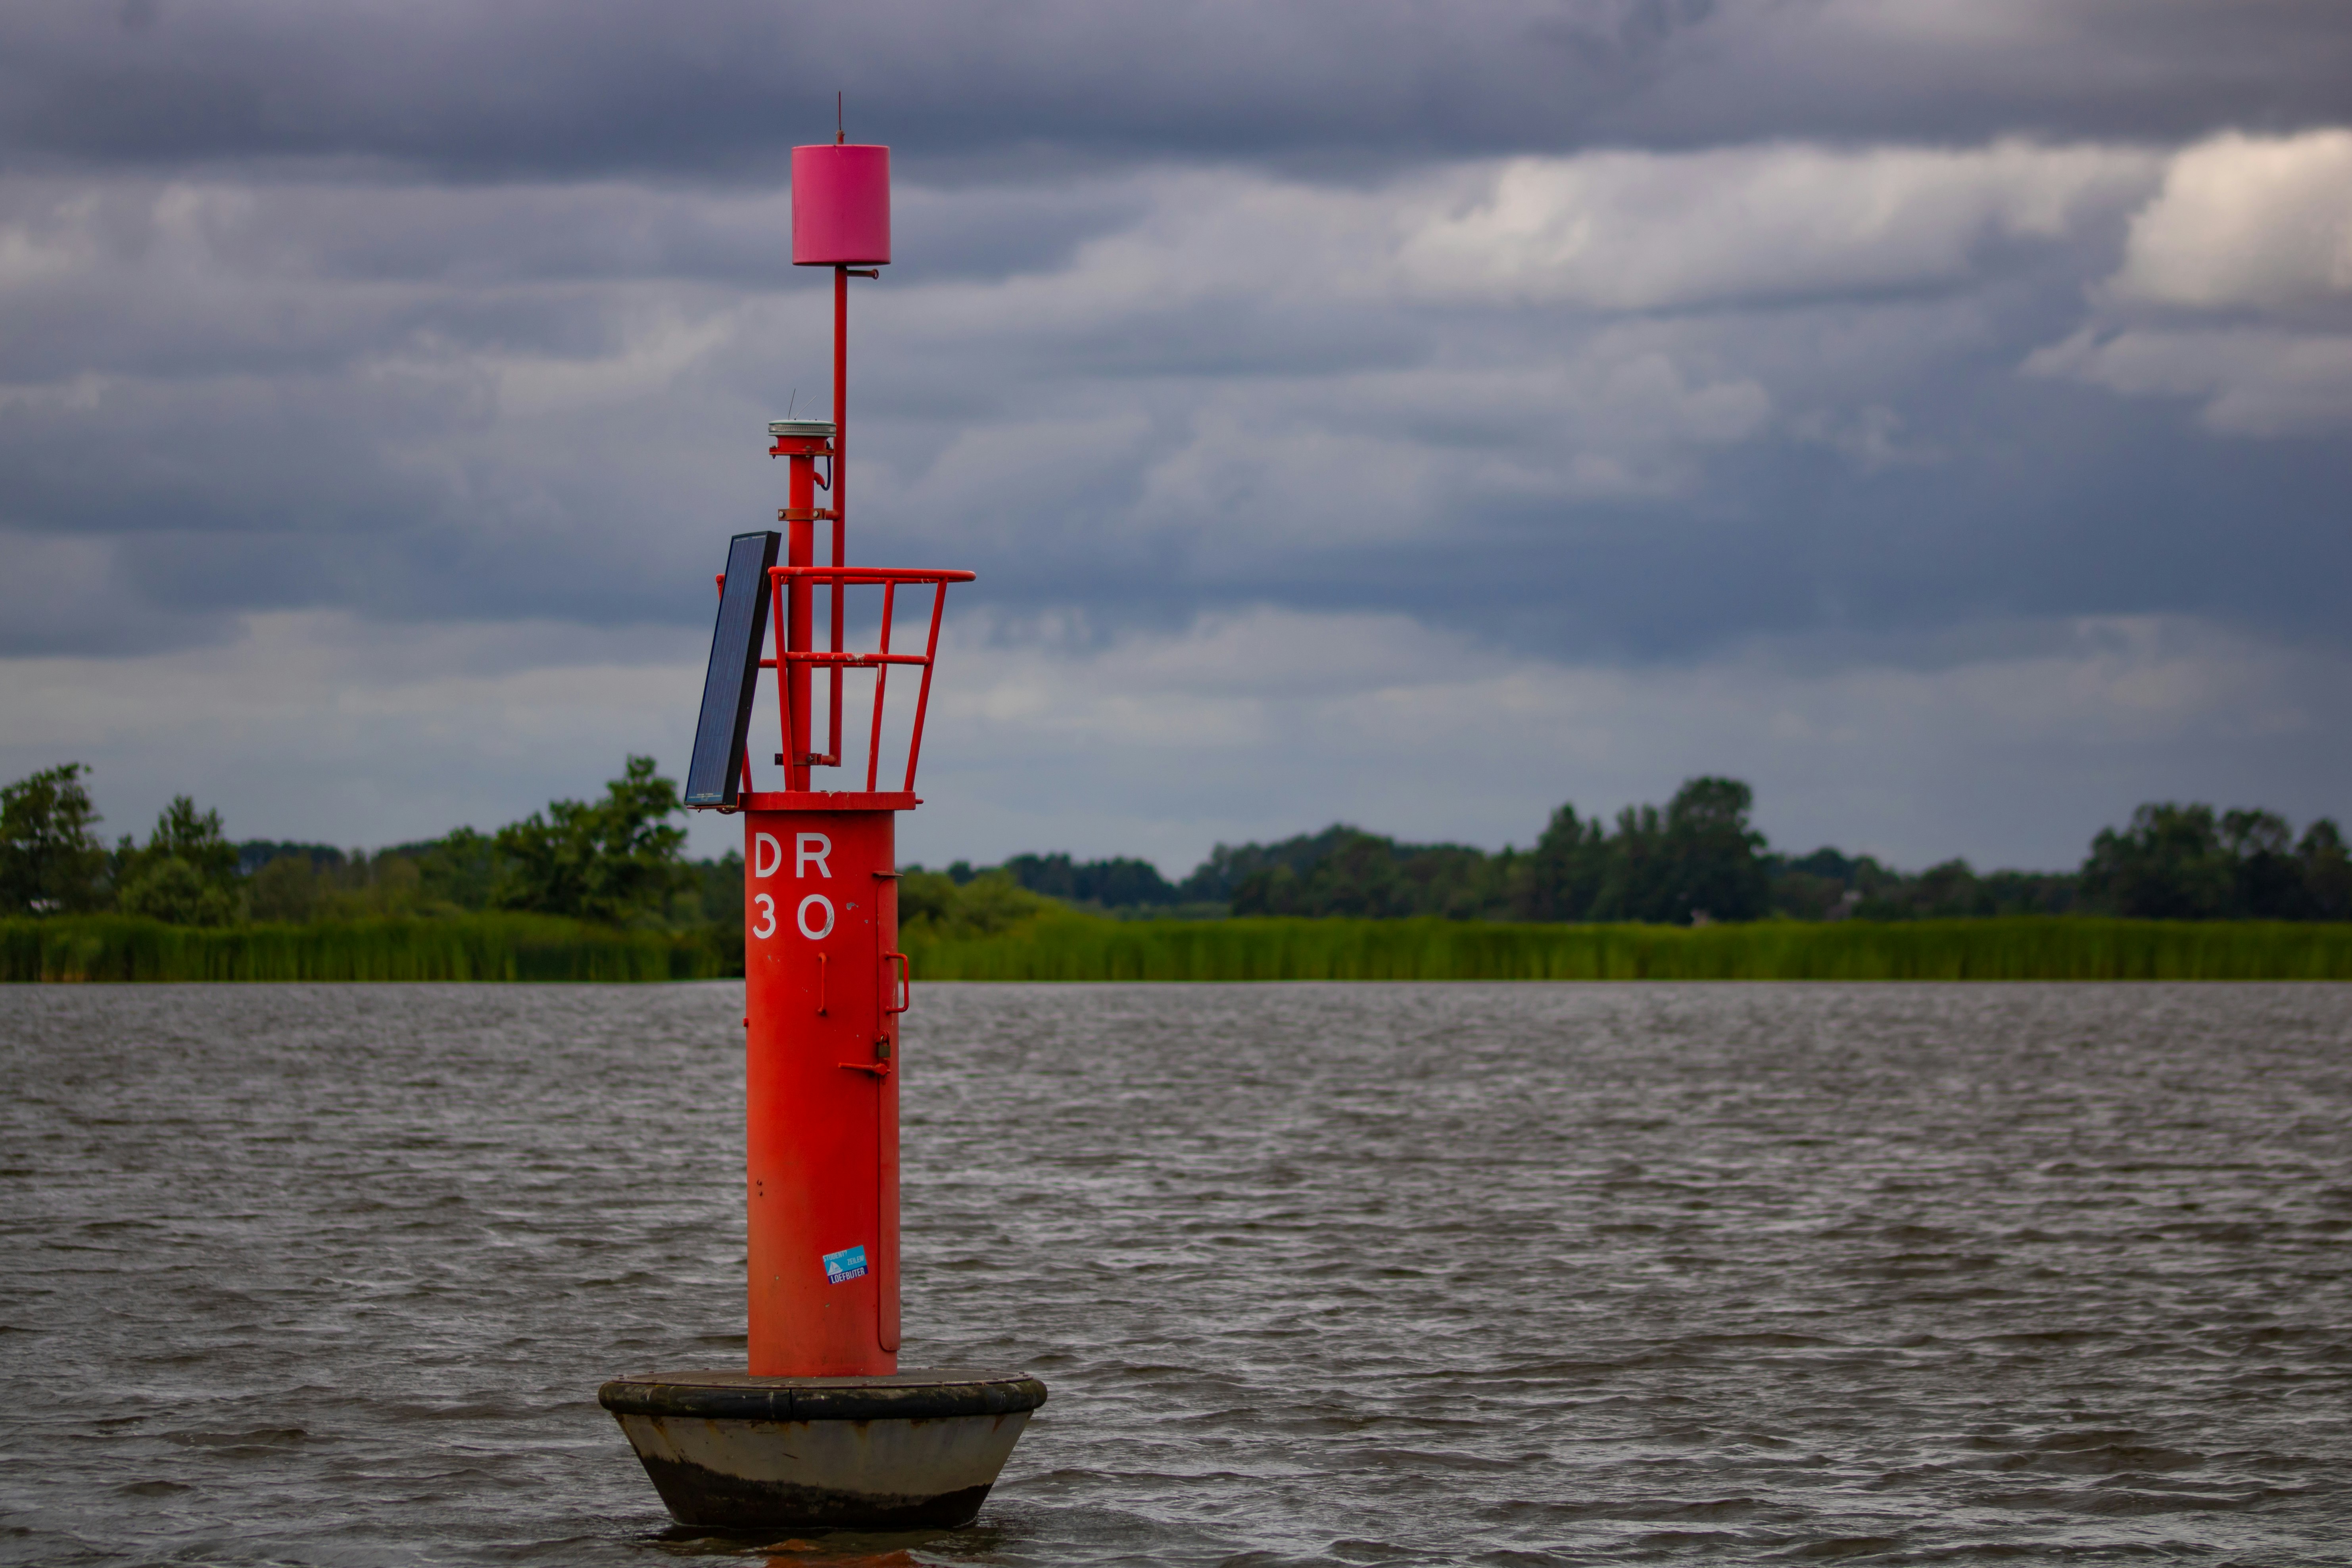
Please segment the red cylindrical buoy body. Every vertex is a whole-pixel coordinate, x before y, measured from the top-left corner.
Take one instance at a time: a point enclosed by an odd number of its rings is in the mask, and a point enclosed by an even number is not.
[[[899,1342],[897,1027],[906,1003],[906,960],[898,952],[894,813],[885,810],[755,810],[745,813],[749,1268],[749,1372],[755,1375],[859,1375],[895,1373]]]
[[[792,159],[793,258],[795,265],[871,266],[890,262],[889,152],[887,146],[859,144],[817,144],[794,147]]]

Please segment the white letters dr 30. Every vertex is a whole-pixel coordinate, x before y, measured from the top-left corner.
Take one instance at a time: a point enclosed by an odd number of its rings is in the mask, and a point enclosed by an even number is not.
[[[829,857],[833,848],[827,834],[803,831],[794,836],[793,873],[795,880],[806,878],[812,866],[820,879],[830,879]],[[819,941],[832,933],[835,921],[835,907],[829,898],[822,892],[809,892],[799,900],[795,920],[798,931],[807,940]],[[781,870],[784,856],[782,847],[775,835],[761,831],[754,835],[752,875],[763,880]],[[751,901],[761,911],[750,934],[762,941],[777,934],[776,900],[769,893],[756,893]]]

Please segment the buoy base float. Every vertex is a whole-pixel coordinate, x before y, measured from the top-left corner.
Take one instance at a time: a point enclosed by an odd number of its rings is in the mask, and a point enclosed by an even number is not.
[[[1032,1414],[1048,1397],[1045,1384],[1034,1376],[945,1370],[852,1377],[761,1376],[732,1372],[678,1372],[625,1376],[601,1385],[599,1402],[616,1417],[671,1515],[681,1524],[725,1530],[783,1528],[950,1529],[973,1520]]]

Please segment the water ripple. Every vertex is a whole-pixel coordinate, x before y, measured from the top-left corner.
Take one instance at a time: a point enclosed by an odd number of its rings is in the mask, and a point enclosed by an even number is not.
[[[16,987],[0,993],[0,1359],[13,1399],[0,1443],[0,1561],[50,1563],[638,1563],[709,1557],[781,1564],[1441,1563],[1829,1561],[1883,1563],[2352,1562],[2352,988],[2278,986],[923,986],[905,1049],[908,1361],[1026,1366],[1055,1387],[977,1528],[945,1535],[734,1540],[673,1530],[593,1392],[613,1372],[742,1355],[739,985],[677,987]]]

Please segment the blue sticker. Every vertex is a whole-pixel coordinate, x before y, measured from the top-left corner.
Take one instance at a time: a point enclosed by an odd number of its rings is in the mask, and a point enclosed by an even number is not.
[[[821,1259],[828,1282],[836,1285],[864,1277],[867,1272],[867,1259],[865,1247],[861,1245],[822,1256]]]

